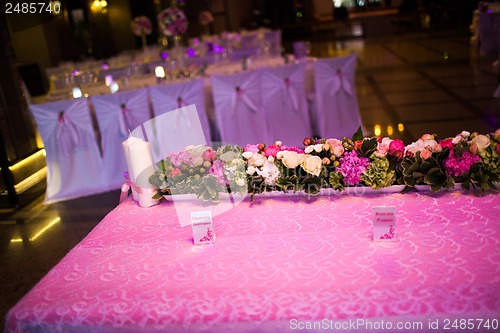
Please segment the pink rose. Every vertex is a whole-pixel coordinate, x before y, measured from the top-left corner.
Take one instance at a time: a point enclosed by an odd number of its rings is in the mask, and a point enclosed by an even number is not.
[[[326,142],[326,143],[330,148],[330,152],[336,157],[341,157],[344,152],[344,148],[342,143],[343,142],[337,139],[328,139]]]
[[[390,142],[389,147],[389,152],[390,154],[398,157],[399,158],[401,158],[403,155],[405,148],[405,146],[402,140],[397,139]]]
[[[253,145],[247,144],[245,148],[244,149],[245,152],[250,152],[255,153],[259,151],[258,145]]]
[[[434,135],[430,134],[424,134],[423,136],[422,134],[421,140],[434,140]]]
[[[470,152],[474,154],[477,154],[478,152],[478,147],[475,145],[473,144],[469,146]]]
[[[496,151],[499,156],[500,154],[500,144],[498,144],[496,148]]]
[[[169,177],[180,176],[182,173],[180,169],[178,168],[173,169],[169,174]]]
[[[275,145],[271,145],[267,147],[264,152],[265,156],[267,157],[271,156],[276,157],[277,153],[282,150],[281,149],[279,146]]]
[[[432,155],[431,151],[430,151],[427,149],[423,149],[420,153],[421,158],[424,160],[425,160],[429,159]]]
[[[389,145],[383,144],[379,144],[375,153],[376,156],[381,158],[386,156],[388,151],[389,151]]]
[[[202,157],[204,161],[213,161],[216,157],[216,152],[211,149],[207,149],[202,153]]]
[[[454,139],[447,139],[439,141],[439,144],[444,148],[448,147],[450,151],[453,150],[454,146],[452,140]]]

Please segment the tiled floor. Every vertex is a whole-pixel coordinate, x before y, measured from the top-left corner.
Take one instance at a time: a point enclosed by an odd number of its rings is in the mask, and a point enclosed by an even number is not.
[[[334,31],[319,33],[312,37],[312,56],[334,56],[353,51],[358,54],[357,91],[366,135],[374,133],[377,125],[383,136],[400,137],[408,144],[426,133],[436,133],[442,138],[454,135],[463,130],[483,132],[488,132],[500,127],[500,99],[492,98],[497,82],[497,75],[492,65],[493,57],[480,55],[469,42],[470,34],[467,24],[451,24],[445,28],[425,30],[415,27],[399,27],[390,22],[395,18],[382,16],[364,22],[365,37],[350,39],[337,38]],[[118,202],[118,191],[48,206],[43,205],[43,198],[17,212],[0,212],[0,328],[4,324],[3,320],[6,312],[100,221]]]

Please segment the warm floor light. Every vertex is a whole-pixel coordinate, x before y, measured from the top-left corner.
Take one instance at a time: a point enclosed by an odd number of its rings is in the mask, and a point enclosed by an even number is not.
[[[375,125],[374,128],[374,132],[375,136],[380,136],[381,134],[381,126],[379,125]]]
[[[398,126],[398,130],[399,132],[403,132],[404,130],[404,125],[401,123],[399,123]]]
[[[61,218],[59,217],[57,217],[52,220],[45,226],[34,234],[34,235],[27,240],[31,242],[34,241],[42,235],[53,226],[61,220]],[[19,243],[23,242],[23,239],[21,238],[13,238],[9,241],[12,243]]]

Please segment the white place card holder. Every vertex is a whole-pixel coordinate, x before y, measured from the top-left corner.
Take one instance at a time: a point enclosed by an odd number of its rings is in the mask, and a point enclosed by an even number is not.
[[[396,208],[393,206],[376,206],[372,208],[373,230],[373,241],[394,241],[396,237]]]
[[[198,245],[201,244],[213,244],[215,241],[215,235],[212,220],[212,216],[210,211],[199,211],[197,212],[191,212],[191,219],[193,235],[194,244]]]

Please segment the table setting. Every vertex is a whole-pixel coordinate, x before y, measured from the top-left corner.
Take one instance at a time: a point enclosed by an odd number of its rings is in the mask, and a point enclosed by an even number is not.
[[[149,143],[133,133],[128,144],[129,172],[144,179],[126,180],[135,194],[128,196],[130,188],[122,187],[122,202],[112,211],[7,314],[6,332],[256,332],[290,332],[298,329],[315,331],[372,332],[383,330],[460,331],[464,323],[483,333],[498,329],[500,254],[498,247],[500,198],[497,193],[500,176],[500,129],[493,133],[471,133],[464,131],[453,137],[440,139],[428,133],[409,145],[387,138],[363,137],[360,131],[345,139],[305,139],[303,147],[286,147],[278,141],[271,145],[257,144],[219,146],[193,145],[170,153],[160,161],[152,161]]]

